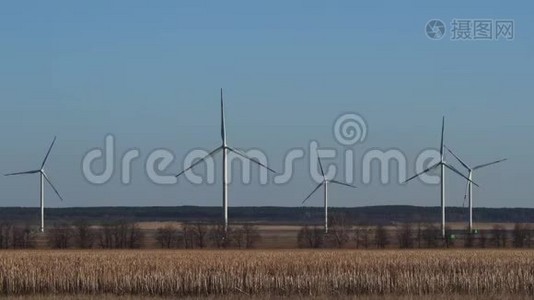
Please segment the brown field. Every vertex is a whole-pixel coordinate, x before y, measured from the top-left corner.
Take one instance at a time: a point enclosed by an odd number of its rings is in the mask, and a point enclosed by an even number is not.
[[[260,231],[271,231],[294,232],[298,232],[302,226],[300,225],[288,225],[266,224],[258,224],[257,226]],[[180,222],[139,222],[137,223],[143,230],[155,230],[163,226],[168,225],[172,225],[180,227],[183,224]],[[499,225],[503,226],[506,230],[512,230],[515,224],[513,223],[478,223],[474,225],[478,229],[483,229],[487,230],[492,229],[495,225]],[[450,222],[446,225],[455,230],[462,230],[466,229],[466,223],[454,222]],[[386,226],[386,228],[391,229],[395,229],[395,226]],[[441,225],[439,223],[435,223],[436,227]],[[412,226],[416,226],[415,222]]]
[[[345,300],[353,299],[362,300],[524,300],[533,298],[529,296],[507,295],[480,296],[468,295],[431,295],[409,296],[381,295],[379,296],[336,296],[336,299]],[[6,297],[7,299],[20,300],[146,300],[157,300],[176,299],[176,297],[154,296],[117,296],[109,295],[70,295],[66,296],[58,295],[49,296],[45,295],[29,296]],[[317,300],[321,300],[332,299],[328,296],[319,296],[315,297],[303,296],[280,297],[266,296],[229,295],[228,295],[226,296],[211,296],[189,297],[180,297],[180,299],[197,299],[220,300],[250,300],[281,299],[302,300],[306,299]]]
[[[64,251],[35,250],[31,251],[0,251],[0,294],[14,296],[46,295],[69,297],[75,295],[85,297],[100,295],[145,297],[245,297],[328,297],[381,296],[401,296],[458,295],[459,299],[475,296],[501,298],[527,297],[534,294],[534,251],[524,250],[397,250],[375,251],[341,250],[228,250],[224,251],[208,250],[184,250],[168,251],[158,250],[106,251],[100,250],[78,251],[70,250]]]

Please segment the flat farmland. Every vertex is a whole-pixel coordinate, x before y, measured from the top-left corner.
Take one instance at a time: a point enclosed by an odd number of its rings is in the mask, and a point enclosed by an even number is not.
[[[259,249],[279,249],[298,248],[298,243],[297,238],[302,226],[298,225],[257,224],[256,227],[261,238],[254,246]],[[155,239],[157,229],[170,225],[176,228],[182,228],[183,223],[177,222],[140,222],[136,224],[144,231],[145,235],[144,248],[159,248]],[[513,230],[515,224],[507,223],[478,223],[475,228],[482,230],[489,231],[495,226],[501,226],[509,231]],[[390,225],[384,227],[388,232],[389,247],[398,248],[397,242],[396,233],[398,228]],[[458,222],[454,223],[450,222],[448,226],[453,230],[460,232],[464,232],[467,224]],[[412,224],[414,232],[417,228],[417,224]],[[353,240],[349,245],[350,248],[354,246]],[[371,229],[375,226],[364,226]],[[440,224],[434,224],[438,229]],[[321,228],[323,225],[316,225]],[[357,228],[359,226],[354,226],[353,229]]]
[[[415,296],[456,295],[460,297],[479,297],[512,298],[525,297],[534,294],[534,250],[388,250],[376,251],[350,250],[136,250],[26,250],[0,252],[0,294],[6,296],[53,296],[78,297],[99,295],[147,297],[334,297]]]
[[[257,243],[255,247],[261,249],[277,249],[298,248],[297,238],[298,234],[302,227],[297,225],[281,225],[261,224],[256,226],[261,238]],[[146,237],[144,247],[153,248],[159,248],[155,240],[155,236],[158,228],[161,228],[170,225],[176,228],[180,228],[181,230],[183,224],[178,222],[141,222],[137,225],[144,231]]]

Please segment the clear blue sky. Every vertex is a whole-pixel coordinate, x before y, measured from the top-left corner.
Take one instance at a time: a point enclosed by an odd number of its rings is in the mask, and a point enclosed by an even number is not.
[[[441,115],[447,115],[447,140],[466,160],[475,164],[506,157],[511,161],[481,172],[476,181],[483,187],[475,191],[477,205],[491,207],[534,207],[531,185],[534,181],[533,135],[534,5],[526,0],[513,3],[499,1],[270,1],[261,4],[253,1],[88,1],[84,3],[69,1],[4,2],[0,3],[0,139],[0,169],[3,173],[37,168],[53,135],[59,138],[49,162],[48,172],[66,199],[62,204],[47,190],[47,204],[54,207],[120,205],[220,205],[220,186],[195,186],[182,182],[175,186],[160,186],[150,183],[144,174],[142,163],[152,149],[171,148],[181,160],[188,150],[199,147],[207,150],[219,145],[218,88],[226,90],[228,138],[231,144],[244,149],[259,148],[268,153],[271,166],[281,170],[283,156],[289,149],[306,146],[311,139],[317,139],[322,146],[341,148],[332,137],[332,123],[342,112],[357,112],[366,118],[369,127],[368,140],[353,149],[360,155],[369,149],[399,148],[411,158],[426,147],[438,147]],[[409,185],[380,185],[376,179],[369,185],[362,185],[357,174],[358,190],[332,189],[331,204],[336,206],[397,204],[439,206],[438,187],[415,182]],[[127,186],[121,185],[118,171],[108,185],[93,186],[84,180],[80,167],[83,154],[102,143],[107,132],[116,135],[119,154],[131,148],[140,148],[142,157],[134,166],[133,183]],[[454,18],[515,19],[515,41],[471,41],[429,40],[424,33],[425,22],[436,17],[448,23]],[[315,185],[302,162],[293,181],[283,186],[231,185],[230,206],[269,205],[297,206]],[[0,178],[0,206],[38,206],[38,177],[30,177]],[[450,205],[462,205],[464,182],[451,174],[448,191]],[[321,196],[310,199],[310,205],[321,205]],[[182,169],[177,161],[172,172]]]

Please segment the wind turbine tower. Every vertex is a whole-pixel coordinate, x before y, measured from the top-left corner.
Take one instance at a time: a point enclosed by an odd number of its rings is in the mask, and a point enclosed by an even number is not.
[[[175,176],[178,177],[190,170],[210,157],[212,157],[220,151],[222,151],[222,200],[224,228],[226,234],[228,230],[228,153],[231,152],[236,154],[276,174],[276,172],[256,159],[250,158],[247,154],[228,145],[227,142],[225,120],[225,112],[223,96],[223,91],[221,88],[220,93],[220,102],[221,124],[221,134],[222,144],[204,157],[193,164]]]
[[[441,195],[441,228],[442,238],[445,239],[446,237],[446,216],[445,179],[445,169],[447,168],[455,173],[460,176],[464,178],[469,182],[477,186],[472,180],[464,175],[459,171],[451,165],[445,161],[444,152],[444,143],[445,121],[445,117],[443,117],[442,122],[441,138],[440,153],[440,161],[421,172],[406,180],[405,183],[406,183],[418,177],[439,167],[440,167]]]
[[[473,190],[472,183],[474,171],[490,166],[506,161],[508,159],[503,159],[484,164],[479,165],[474,167],[471,167],[457,156],[451,149],[445,146],[448,152],[453,155],[458,162],[466,169],[469,171],[468,176],[469,180],[467,182],[466,193],[463,199],[468,198],[469,206],[469,232],[472,233],[473,231]]]
[[[44,232],[45,227],[44,226],[44,210],[45,206],[44,202],[45,192],[44,190],[45,182],[46,181],[54,191],[61,201],[63,201],[62,197],[54,186],[49,178],[46,173],[44,168],[56,140],[55,136],[44,159],[41,165],[40,169],[36,170],[6,174],[5,176],[12,176],[34,174],[39,174],[40,178],[40,214],[41,218],[40,223],[40,232]]]
[[[328,186],[330,183],[335,184],[356,188],[355,186],[345,183],[334,180],[327,179],[325,174],[324,171],[320,157],[318,155],[318,161],[323,179],[315,189],[306,197],[302,203],[303,205],[319,188],[324,187],[324,195],[323,193],[324,199],[324,231],[326,235],[328,232]]]

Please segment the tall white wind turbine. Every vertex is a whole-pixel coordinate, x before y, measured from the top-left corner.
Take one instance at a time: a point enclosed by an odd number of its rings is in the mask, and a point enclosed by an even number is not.
[[[46,181],[54,191],[61,201],[63,201],[62,197],[54,186],[49,178],[46,173],[44,168],[48,158],[50,154],[56,140],[55,136],[42,163],[40,169],[36,170],[6,174],[5,176],[27,175],[28,174],[40,174],[40,211],[41,217],[40,232],[44,232],[44,181]]]
[[[324,186],[324,223],[325,221],[324,228],[325,234],[328,233],[328,187],[329,183],[330,183],[356,188],[356,186],[334,180],[327,179],[319,156],[318,160],[320,168],[321,174],[323,178],[322,182],[306,197],[302,203],[303,204],[322,186]]]
[[[408,179],[404,182],[406,183],[418,177],[423,174],[431,171],[439,167],[440,167],[441,171],[440,179],[441,183],[441,214],[442,216],[441,225],[442,236],[445,240],[446,234],[445,230],[446,226],[446,213],[445,209],[446,205],[445,198],[445,167],[464,178],[473,184],[479,186],[455,168],[447,163],[444,158],[444,139],[445,121],[445,117],[443,117],[442,122],[441,140],[440,151],[440,161],[430,167]]]
[[[468,170],[468,178],[473,181],[473,175],[474,171],[493,165],[506,161],[508,159],[503,159],[473,167],[471,167],[466,163],[459,158],[451,149],[446,146],[445,147],[450,154],[452,154],[461,165]],[[467,181],[466,193],[464,199],[468,198],[469,202],[469,232],[472,233],[473,231],[473,194],[472,181]]]
[[[267,166],[263,164],[257,160],[248,156],[243,152],[231,147],[227,145],[226,133],[225,120],[225,114],[223,96],[223,91],[221,88],[220,92],[221,110],[221,131],[222,145],[212,151],[204,157],[194,163],[189,167],[178,174],[176,177],[180,176],[197,165],[205,161],[207,158],[212,157],[220,151],[223,153],[222,168],[223,183],[222,184],[222,203],[223,209],[224,229],[226,233],[228,229],[228,152],[232,152],[274,173],[277,173]]]

